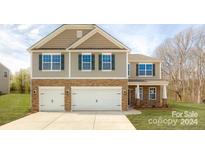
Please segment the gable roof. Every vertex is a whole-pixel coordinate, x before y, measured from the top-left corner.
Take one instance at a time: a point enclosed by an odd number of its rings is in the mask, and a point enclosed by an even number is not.
[[[44,49],[68,49],[66,50],[73,49],[82,49],[80,48],[86,49],[90,48],[93,49],[97,48],[100,49],[100,48],[107,49],[119,49],[128,50],[130,49],[119,41],[96,25],[92,24],[84,25],[74,24],[76,25],[63,25],[58,28],[49,34],[33,45],[28,49],[28,51]],[[98,36],[99,41],[95,44],[95,48],[89,45],[93,44],[89,41],[93,39],[92,38]],[[83,34],[82,38],[77,38],[76,35],[76,31],[78,30],[82,30]],[[105,44],[101,43],[104,42]]]
[[[0,62],[0,66],[8,70],[9,71],[10,71],[7,67]]]
[[[95,34],[86,40],[76,47],[74,48],[77,49],[121,49],[121,48],[106,38],[99,33],[95,33]]]
[[[29,48],[28,51],[39,49],[65,49],[69,47],[69,45],[73,44],[79,38],[74,37],[74,33],[75,35],[77,30],[81,30],[83,32],[83,36],[84,35],[90,31],[94,28],[94,25],[92,24],[87,25],[85,24],[71,24],[67,25],[65,24],[63,25],[62,25],[47,35],[40,40]],[[56,45],[58,46],[55,46]]]
[[[140,54],[129,54],[128,57],[128,62],[161,62],[161,60],[156,58],[144,55]]]
[[[98,34],[99,35],[101,36],[101,39],[107,40],[107,41],[111,47],[111,49],[121,49],[128,50],[130,49],[118,40],[112,36],[96,25],[95,24],[95,29],[94,29],[88,33],[83,37],[74,43],[69,47],[67,48],[70,49],[77,49],[83,47],[83,42],[85,45],[86,41],[87,41],[93,37]],[[100,45],[102,45],[101,43]]]

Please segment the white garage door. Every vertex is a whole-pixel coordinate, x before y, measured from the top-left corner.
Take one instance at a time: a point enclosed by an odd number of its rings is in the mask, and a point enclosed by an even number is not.
[[[72,110],[121,110],[121,91],[122,91],[121,87],[71,87],[72,91]]]
[[[64,111],[64,87],[39,87],[39,107],[40,111]]]

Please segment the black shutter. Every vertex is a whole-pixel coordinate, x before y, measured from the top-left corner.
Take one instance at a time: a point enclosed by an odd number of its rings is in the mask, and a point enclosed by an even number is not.
[[[95,70],[95,56],[96,55],[92,54],[92,70]]]
[[[112,54],[112,70],[115,70],[115,56],[116,55]]]
[[[136,64],[136,76],[138,76],[138,64]]]
[[[102,70],[102,54],[100,54],[99,57],[99,70]]]
[[[82,55],[80,53],[78,56],[78,66],[79,70],[82,70]]]
[[[153,76],[155,76],[155,64],[153,64]]]
[[[64,70],[64,54],[61,54],[61,70]]]
[[[39,57],[39,70],[42,70],[42,54],[40,54]]]

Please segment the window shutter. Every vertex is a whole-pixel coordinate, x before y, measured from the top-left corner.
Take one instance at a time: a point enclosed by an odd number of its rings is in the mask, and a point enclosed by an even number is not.
[[[96,55],[92,54],[92,70],[95,70],[95,56]]]
[[[64,54],[61,54],[61,70],[64,70]]]
[[[39,57],[39,70],[42,70],[42,54],[40,54]]]
[[[136,64],[136,76],[138,76],[138,64]]]
[[[153,64],[153,76],[155,76],[155,64]]]
[[[78,66],[79,70],[82,70],[82,55],[80,53],[78,56]]]
[[[112,70],[115,70],[115,56],[116,55],[112,54]]]
[[[102,54],[100,54],[99,57],[99,70],[102,70]]]

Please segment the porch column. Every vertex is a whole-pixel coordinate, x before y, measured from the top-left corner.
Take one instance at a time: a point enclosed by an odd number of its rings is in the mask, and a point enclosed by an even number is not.
[[[162,104],[163,107],[167,107],[168,106],[167,103],[167,85],[163,85],[163,91]]]
[[[138,84],[135,89],[135,95],[136,102],[135,105],[136,103],[136,107],[139,106],[140,106],[140,89]]]
[[[167,86],[165,85],[163,85],[163,99],[167,99]]]

